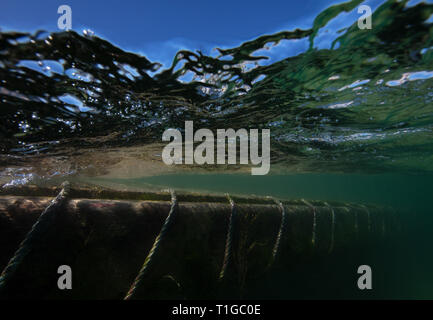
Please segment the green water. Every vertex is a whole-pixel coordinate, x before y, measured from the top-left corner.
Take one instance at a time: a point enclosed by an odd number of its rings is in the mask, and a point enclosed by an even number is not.
[[[272,196],[284,199],[302,198],[311,199],[346,201],[375,203],[400,207],[407,209],[427,211],[431,209],[433,186],[433,175],[401,175],[388,173],[380,175],[334,174],[302,174],[257,176],[230,174],[214,174],[166,175],[125,180],[120,179],[116,181],[127,185],[139,187],[145,184],[157,185],[164,188],[185,189],[200,192],[211,192],[241,194],[254,194],[262,196]]]

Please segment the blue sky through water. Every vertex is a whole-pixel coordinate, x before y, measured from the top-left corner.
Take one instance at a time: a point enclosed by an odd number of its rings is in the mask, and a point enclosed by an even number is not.
[[[322,11],[333,4],[345,2],[341,0],[270,0],[263,1],[239,0],[221,0],[217,1],[201,0],[176,1],[172,0],[144,0],[103,1],[53,0],[38,1],[20,0],[7,0],[0,5],[0,26],[2,30],[34,31],[38,29],[57,31],[58,7],[64,3],[72,7],[72,29],[80,33],[85,29],[90,29],[97,35],[126,50],[141,54],[153,61],[157,61],[168,67],[179,49],[200,50],[207,55],[216,55],[215,47],[225,48],[234,47],[264,34],[270,34],[283,30],[292,30],[296,28],[311,28],[315,17]],[[315,42],[316,48],[326,48],[337,35],[337,31],[354,23],[359,16],[356,9],[348,13],[342,13],[319,32]],[[308,47],[308,39],[284,41],[265,53],[270,59],[261,63],[268,64],[305,51]],[[384,0],[368,0],[363,3],[370,5],[374,11]],[[408,5],[414,5],[421,0],[411,0]],[[257,51],[256,55],[261,55],[265,52]]]

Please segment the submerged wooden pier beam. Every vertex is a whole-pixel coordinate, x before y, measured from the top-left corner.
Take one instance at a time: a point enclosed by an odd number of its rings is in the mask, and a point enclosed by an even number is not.
[[[169,227],[165,227],[173,202],[169,193],[154,193],[120,192],[109,190],[70,188],[64,204],[55,208],[58,219],[52,222],[38,246],[31,248],[28,259],[22,260],[20,270],[10,280],[14,285],[4,286],[1,298],[53,298],[122,299],[126,296],[136,299],[181,298],[193,299],[227,297],[228,290],[234,297],[239,297],[247,286],[274,268],[289,266],[314,256],[325,256],[337,250],[344,250],[360,244],[372,244],[399,233],[401,226],[398,215],[388,208],[354,204],[304,200],[278,201],[269,198],[231,197],[231,204],[225,196],[190,194],[178,194],[176,198],[176,212],[171,219]],[[50,202],[50,196],[55,196],[58,188],[22,187],[0,191],[0,268],[7,268],[7,263]],[[73,290],[60,291],[57,287],[57,269],[60,264],[69,264],[73,271]],[[151,266],[146,265],[156,241],[164,229],[164,238],[158,245],[157,252],[153,254]],[[131,288],[135,280],[145,277],[143,287],[138,286],[136,291]],[[24,275],[27,283],[24,287],[20,282]]]

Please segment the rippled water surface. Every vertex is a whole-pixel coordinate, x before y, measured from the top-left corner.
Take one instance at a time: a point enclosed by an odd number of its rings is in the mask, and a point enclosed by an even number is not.
[[[432,92],[433,62],[431,17],[433,5],[422,2],[414,5],[407,1],[385,1],[372,13],[373,29],[360,30],[355,19],[348,22],[343,18],[363,1],[350,1],[330,7],[317,16],[311,29],[290,30],[261,36],[234,48],[217,49],[213,55],[206,55],[200,51],[178,51],[168,69],[136,53],[126,52],[89,31],[80,35],[75,32],[48,33],[40,31],[34,33],[4,32],[0,34],[1,183],[23,183],[37,179],[45,180],[61,175],[108,175],[134,178],[164,173],[211,170],[244,171],[242,167],[187,168],[183,167],[169,168],[161,162],[161,134],[168,127],[183,128],[185,120],[193,120],[196,128],[271,128],[271,172],[283,173],[300,172],[345,172],[362,174],[392,172],[420,174],[433,171],[432,142],[433,115]],[[297,55],[288,55],[292,46],[300,49]],[[341,26],[337,33],[333,32],[336,26]]]

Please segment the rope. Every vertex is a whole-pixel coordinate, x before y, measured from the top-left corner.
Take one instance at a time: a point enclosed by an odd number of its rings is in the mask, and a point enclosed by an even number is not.
[[[223,280],[226,272],[227,267],[231,259],[232,253],[232,245],[233,231],[234,227],[233,226],[236,213],[236,207],[234,202],[231,198],[229,194],[226,194],[227,198],[229,201],[231,206],[231,210],[229,224],[226,239],[224,257],[223,263],[219,276],[219,281]]]
[[[46,231],[51,225],[60,207],[66,202],[70,187],[69,183],[66,180],[62,185],[62,189],[59,193],[44,210],[25,238],[21,243],[19,247],[0,276],[0,291],[4,289],[17,270],[20,265],[26,257],[32,250],[36,241],[42,237],[46,232]]]
[[[328,254],[332,252],[334,247],[334,243],[335,225],[335,213],[333,208],[326,202],[325,201],[325,205],[331,210],[331,234],[330,245],[328,250]]]
[[[355,232],[358,236],[359,235],[359,231],[358,218],[358,214],[355,210],[354,215],[354,220],[355,218],[354,226]]]
[[[363,209],[364,207],[365,212],[366,210],[367,216],[368,232],[371,232],[371,221],[370,212],[369,210],[365,205],[361,204],[360,205]]]
[[[137,291],[137,289],[143,285],[144,280],[146,277],[153,264],[155,255],[158,253],[161,243],[164,239],[169,229],[172,224],[173,220],[178,208],[178,204],[177,199],[175,192],[171,189],[171,207],[168,215],[164,223],[160,232],[156,238],[152,247],[143,264],[143,265],[124,299],[125,300],[129,300],[133,298]]]
[[[305,203],[312,209],[313,213],[313,217],[312,234],[312,238],[311,243],[312,241],[312,245],[314,248],[316,241],[316,227],[317,223],[316,214],[316,210],[314,206],[306,200],[304,199],[300,199]]]
[[[275,202],[279,207],[281,214],[281,221],[279,230],[276,239],[272,252],[272,255],[271,260],[269,264],[269,267],[271,267],[275,261],[280,251],[280,245],[283,234],[286,228],[286,213],[285,209],[283,205],[279,200],[273,199]]]
[[[346,211],[347,212],[351,214],[353,213],[354,217],[354,231],[357,236],[359,236],[359,229],[358,218],[358,214],[356,210],[357,206],[355,205],[347,204],[348,207],[343,207]]]

